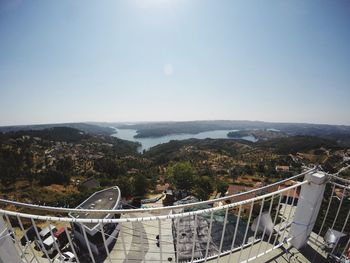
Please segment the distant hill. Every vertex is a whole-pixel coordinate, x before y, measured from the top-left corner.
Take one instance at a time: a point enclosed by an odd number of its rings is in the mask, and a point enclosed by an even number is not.
[[[264,153],[268,152],[280,155],[296,154],[298,152],[307,152],[311,150],[318,150],[322,148],[336,150],[343,148],[334,141],[317,137],[307,136],[290,136],[292,137],[276,138],[265,141],[260,141],[255,143],[244,140],[218,139],[190,139],[177,141],[175,140],[155,146],[145,153],[144,156],[153,160],[157,163],[165,163],[171,161],[176,161],[181,156],[191,159],[192,158],[198,158],[198,154],[193,156],[189,155],[187,151],[182,149],[189,149],[192,147],[197,150],[207,150],[223,154],[234,157],[243,153],[252,152],[258,150]]]
[[[47,129],[55,127],[67,127],[77,129],[86,133],[88,133],[98,135],[110,135],[116,132],[115,131],[114,129],[106,126],[103,126],[85,123],[61,123],[59,124],[50,124],[30,125],[8,126],[0,126],[0,132],[4,133],[11,132],[21,131],[36,130],[40,130]]]
[[[165,163],[171,160],[175,160],[179,153],[181,148],[194,146],[197,150],[210,150],[219,152],[223,152],[228,155],[233,156],[237,154],[239,149],[248,147],[254,143],[244,140],[217,139],[195,139],[191,139],[183,140],[173,140],[167,143],[157,145],[146,151],[144,155],[146,158],[150,158],[158,163]],[[186,156],[188,155],[186,152],[182,154]]]
[[[312,150],[321,148],[332,149],[339,149],[340,147],[336,141],[330,140],[322,138],[309,136],[292,136],[294,137],[281,138],[277,138],[266,141],[257,142],[256,145],[259,148],[263,150],[270,150],[279,154],[287,154],[291,153],[294,154],[298,152],[306,152]]]
[[[80,142],[83,140],[90,139],[91,135],[77,129],[68,127],[51,127],[53,128],[48,128],[41,130],[24,130],[7,132],[0,137],[4,138],[15,139],[24,136],[36,137],[45,140],[49,141],[68,142]]]
[[[53,127],[39,130],[26,130],[12,131],[5,133],[0,134],[0,145],[9,141],[28,136],[32,141],[36,138],[40,138],[42,144],[45,144],[45,141],[52,142],[50,141],[57,142],[78,143],[82,144],[87,143],[104,144],[108,144],[112,145],[112,149],[116,154],[125,155],[129,154],[133,155],[137,154],[138,143],[124,140],[114,137],[88,133],[74,128],[68,127]]]
[[[138,133],[136,137],[140,138],[147,137],[158,137],[173,134],[178,134],[185,133],[196,134],[201,132],[217,130],[250,130],[257,129],[266,130],[271,129],[279,131],[289,136],[295,136],[299,135],[306,136],[314,136],[334,140],[344,145],[349,146],[350,144],[350,126],[340,125],[317,124],[299,123],[279,123],[256,121],[224,120],[216,120],[212,121],[198,121],[176,122],[163,122],[141,123],[129,125],[118,124],[114,125],[120,129],[136,129]]]

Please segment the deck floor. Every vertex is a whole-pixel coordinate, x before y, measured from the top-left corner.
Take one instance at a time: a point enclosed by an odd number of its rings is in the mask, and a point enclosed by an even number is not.
[[[130,262],[128,263],[147,262],[176,262],[172,229],[172,220],[160,220],[161,228],[161,235],[159,232],[159,221],[150,221],[142,222],[124,223],[119,234],[116,244],[110,254],[110,257],[113,263]],[[158,248],[156,236],[160,234],[162,246]],[[133,217],[139,217],[142,215],[138,213],[136,214],[132,214]],[[143,216],[151,216],[151,214],[145,214],[144,212]],[[108,258],[104,262],[109,263]],[[123,239],[124,240],[125,248],[123,245]]]

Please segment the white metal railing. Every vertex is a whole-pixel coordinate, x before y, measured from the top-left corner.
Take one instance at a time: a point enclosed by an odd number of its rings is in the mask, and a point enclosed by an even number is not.
[[[154,211],[169,210],[183,208],[190,208],[196,206],[200,206],[205,204],[209,205],[218,202],[228,201],[236,197],[241,196],[247,195],[251,193],[261,192],[275,186],[278,186],[292,180],[296,180],[304,176],[317,170],[316,166],[301,173],[288,178],[266,186],[259,188],[236,194],[230,196],[226,196],[214,199],[203,201],[173,206],[159,207],[149,208],[146,210],[142,208],[140,209],[124,209],[112,210],[98,209],[100,210],[92,209],[83,209],[79,208],[79,212],[86,213],[84,212],[99,213],[111,213],[111,212],[119,214],[126,213],[136,213]],[[25,203],[9,200],[4,199],[0,199],[0,203],[21,207],[39,210],[50,211],[60,213],[76,212],[77,210],[76,208],[56,207]]]
[[[350,166],[348,165],[335,174],[329,174],[329,179],[326,190],[327,194],[324,196],[323,209],[319,215],[314,231],[318,234],[309,237],[309,242],[315,246],[314,254],[311,262],[317,262],[317,257],[319,253],[322,253],[332,261],[343,262],[347,259],[350,251],[350,225],[348,224],[350,215],[350,180],[339,177],[340,173],[350,168]],[[337,234],[341,236],[333,245],[327,239],[327,232],[337,232]]]
[[[9,246],[15,247],[16,255],[22,262],[58,262],[62,261],[61,255],[70,252],[76,258],[77,262],[149,262],[205,262],[209,261],[250,262],[286,244],[294,235],[290,233],[291,225],[294,219],[301,187],[309,183],[307,180],[298,181],[289,186],[284,185],[288,181],[300,179],[305,175],[316,172],[316,167],[303,173],[274,184],[244,193],[207,201],[168,207],[145,209],[100,210],[47,207],[4,200],[0,200],[1,204],[10,204],[32,211],[28,213],[0,209],[0,213],[3,219],[0,223],[6,228],[9,235],[0,234],[0,253],[1,251],[1,240],[6,240]],[[85,212],[119,215],[119,218],[72,218],[67,215],[72,212],[79,214]],[[42,236],[39,230],[51,224],[63,229],[65,238],[55,236],[55,231],[50,226],[48,236]],[[98,225],[96,233],[91,234],[86,224],[94,224]],[[238,201],[234,200],[253,193],[255,197]],[[345,230],[349,217],[349,212],[341,230]],[[220,206],[212,206],[223,201],[228,202]],[[277,190],[270,192],[268,190],[277,186]],[[330,184],[336,186],[333,178]],[[323,227],[323,223],[319,235],[321,236]],[[336,218],[341,213],[339,208]],[[344,194],[349,189],[344,188]]]

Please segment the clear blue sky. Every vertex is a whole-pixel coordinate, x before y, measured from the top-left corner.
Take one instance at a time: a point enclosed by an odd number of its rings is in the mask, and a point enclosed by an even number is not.
[[[212,119],[241,119],[270,121],[350,124],[350,1],[285,1],[180,0],[106,1],[40,1],[0,0],[0,125],[86,121],[187,120]]]

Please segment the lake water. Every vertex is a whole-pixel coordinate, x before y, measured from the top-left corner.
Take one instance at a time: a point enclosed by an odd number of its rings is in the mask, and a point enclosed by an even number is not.
[[[149,150],[150,148],[159,144],[166,143],[172,140],[183,140],[192,138],[201,139],[211,138],[214,139],[239,139],[237,138],[228,138],[227,133],[234,130],[218,130],[202,132],[197,134],[176,134],[168,135],[160,137],[140,138],[133,138],[137,133],[136,129],[116,129],[116,133],[111,136],[113,136],[122,139],[141,143],[142,146],[138,148],[138,151],[141,152],[144,150]],[[253,136],[243,136],[245,137],[238,138],[250,141],[255,142],[258,140]]]

